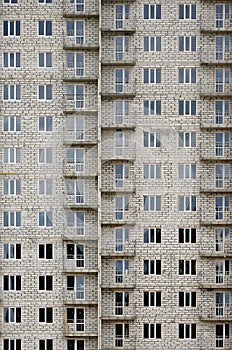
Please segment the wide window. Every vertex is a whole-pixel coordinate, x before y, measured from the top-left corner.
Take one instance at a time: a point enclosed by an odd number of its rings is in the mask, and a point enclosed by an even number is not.
[[[187,228],[181,227],[178,229],[178,233],[179,243],[196,243],[196,228]]]
[[[4,313],[3,322],[6,323],[21,323],[21,308],[15,307],[8,307],[3,309],[3,315]]]
[[[196,36],[182,36],[184,37],[179,37],[179,51],[182,52],[195,52],[196,50]]]
[[[161,68],[144,68],[144,83],[147,84],[157,84],[161,83]]]
[[[4,183],[4,195],[20,195],[21,193],[21,180],[17,179],[13,180],[6,180],[5,178]]]
[[[84,340],[80,340],[68,339],[67,342],[67,350],[85,350],[85,342]]]
[[[52,195],[53,191],[53,181],[51,180],[47,179],[45,180],[39,180],[38,185],[38,189],[39,195],[48,196],[48,195]]]
[[[3,290],[6,291],[21,291],[21,276],[19,275],[4,275],[3,278]]]
[[[20,36],[20,21],[18,20],[14,20],[16,21],[4,21],[3,24],[3,35],[6,36]]]
[[[179,68],[179,83],[187,84],[191,84],[196,83],[196,69],[194,68]]]
[[[179,196],[179,211],[187,211],[185,212],[192,211],[196,211],[196,196]]]
[[[3,64],[5,68],[19,68],[20,66],[20,52],[4,52],[3,55]]]
[[[196,307],[196,292],[179,292],[179,307]]]
[[[159,4],[145,4],[144,7],[144,19],[161,19],[161,5]]]
[[[161,100],[144,100],[144,115],[161,115]]]
[[[161,260],[144,260],[144,275],[161,275]]]
[[[52,259],[53,257],[53,245],[49,243],[47,244],[39,244],[38,247],[38,257],[39,259],[43,259],[47,260],[48,259]]]
[[[179,275],[196,275],[196,260],[179,260]]]
[[[196,4],[179,4],[179,19],[185,19],[183,20],[189,19],[187,20],[196,19]]]
[[[179,132],[178,137],[179,135],[179,147],[184,148],[192,148],[196,147],[196,132]]]
[[[38,150],[38,163],[41,164],[51,164],[53,161],[53,149],[49,147],[45,148],[42,148]]]
[[[17,259],[21,259],[21,244],[15,244],[13,243],[9,244],[5,243],[3,246],[4,252],[4,259],[13,259],[11,260]]]
[[[39,350],[53,350],[53,339],[41,339],[43,340],[39,340]]]
[[[3,151],[4,155],[3,160],[4,163],[13,164],[22,162],[21,161],[21,149],[19,148],[4,148]]]
[[[21,347],[21,339],[8,339],[4,338],[3,343],[3,350],[19,350],[23,349]]]
[[[39,21],[38,24],[38,35],[41,36],[51,36],[52,34],[52,21],[50,20],[46,20],[44,21]]]
[[[17,101],[21,100],[21,85],[15,84],[13,85],[4,85],[3,88],[3,99],[6,101]]]
[[[39,85],[38,88],[38,99],[41,100],[52,100],[53,96],[52,98],[52,94],[53,86],[51,85]]]
[[[38,223],[39,227],[51,227],[53,226],[52,219],[52,212],[48,211],[42,211],[38,213]]]
[[[53,289],[53,276],[49,275],[45,276],[39,276],[39,290],[42,291],[52,291]]]
[[[21,226],[21,212],[19,211],[12,211],[10,212],[3,212],[4,222],[4,227],[14,227],[16,228]]]
[[[151,243],[156,244],[161,243],[161,228],[159,227],[147,227],[149,228],[144,228],[144,243]]]
[[[21,117],[19,116],[4,116],[4,120],[3,129],[4,132],[17,132],[21,131]]]
[[[161,50],[161,37],[159,36],[145,36],[144,39],[144,52],[160,52]]]
[[[160,134],[159,132],[145,132],[143,133],[144,139],[144,147],[153,148],[159,148],[161,147]]]
[[[144,323],[143,335],[144,339],[161,339],[161,324],[157,323]]]
[[[52,116],[39,116],[38,121],[38,131],[41,132],[49,132],[53,130],[53,120]]]
[[[179,179],[196,179],[196,164],[179,164]]]
[[[51,307],[47,307],[43,308],[39,308],[39,323],[53,323],[53,308]]]
[[[40,52],[38,55],[38,66],[41,68],[48,68],[52,67],[52,52]]]
[[[157,291],[153,292],[154,291],[146,291],[142,293],[144,294],[143,295],[144,307],[161,307],[161,292]]]
[[[189,116],[196,115],[196,100],[179,100],[179,115],[184,116]]]
[[[196,339],[196,324],[179,324],[179,339]]]
[[[144,179],[160,179],[161,177],[161,164],[144,164]]]
[[[144,211],[161,211],[161,196],[154,196],[150,195],[148,196],[143,196],[144,200]]]

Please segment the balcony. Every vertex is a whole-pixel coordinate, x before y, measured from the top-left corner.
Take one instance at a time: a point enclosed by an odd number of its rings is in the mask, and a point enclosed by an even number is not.
[[[112,274],[108,274],[107,276],[107,271],[104,271],[106,272],[102,275],[102,279],[101,288],[104,289],[115,289],[119,290],[124,289],[131,289],[135,288],[135,280],[136,282],[135,273],[132,271],[130,271],[130,273],[126,275],[118,275],[116,276]],[[117,280],[118,282],[115,281]]]
[[[72,146],[76,145],[80,146],[82,145],[87,146],[96,145],[98,142],[97,137],[97,133],[98,131],[97,126],[93,126],[93,124],[96,124],[95,121],[92,121],[92,127],[86,130],[70,130],[66,128],[64,129],[63,138],[63,144],[66,145],[72,145]]]
[[[208,239],[203,236],[202,236],[200,248],[200,253],[199,251],[200,256],[205,257],[213,257],[217,258],[224,257],[232,257],[232,239],[227,239],[226,241],[218,242],[215,243],[213,240],[213,237],[210,241],[209,237]],[[216,248],[217,246],[217,250],[216,252]]]
[[[198,277],[199,288],[208,289],[213,289],[211,288],[218,289],[228,289],[232,287],[232,275],[215,275],[215,271],[212,271],[212,274],[206,273],[205,274],[201,273]]]
[[[93,29],[89,24],[86,29],[86,33],[90,34],[85,36],[84,32],[76,33],[77,35],[74,36],[74,33],[67,33],[70,35],[66,35],[64,32],[63,47],[66,50],[80,49],[83,50],[98,50],[99,48],[99,43],[98,28],[97,24]]]
[[[119,303],[110,309],[106,308],[105,310],[104,305],[102,311],[101,319],[107,321],[117,321],[117,322],[129,320],[134,320],[136,317],[136,310],[135,306],[123,306],[123,304],[121,303]]]
[[[102,159],[103,161],[116,160],[123,160],[134,161],[136,156],[135,143],[136,142],[129,142],[128,147],[117,147],[113,145],[113,139],[109,140],[103,141],[102,146]]]
[[[214,49],[208,48],[210,49],[204,52],[201,52],[200,57],[200,63],[203,65],[227,65],[232,64],[232,53],[228,51],[228,52],[223,51],[223,47],[221,48],[219,47],[217,51],[214,51]]]
[[[64,110],[67,113],[76,113],[80,112],[82,114],[87,112],[88,113],[97,113],[98,109],[98,98],[97,94],[93,93],[89,93],[91,94],[71,95],[65,95]]]
[[[92,196],[91,197],[90,199],[90,196],[85,196],[85,198],[80,200],[77,195],[69,195],[65,196],[64,201],[64,208],[69,209],[81,209],[98,210],[97,195],[97,191],[91,192],[91,188],[89,186],[87,193]],[[94,194],[95,192],[95,196]]]
[[[99,5],[98,1],[94,0],[93,1],[89,0],[85,1],[83,4],[79,3],[74,4],[70,4],[70,0],[64,0],[63,3],[63,17],[66,18],[88,18],[95,17],[99,16]]]
[[[223,19],[223,14],[218,14],[217,18],[215,18],[215,13],[213,8],[212,7],[212,11],[209,11],[203,10],[200,20],[200,31],[203,33],[213,33],[217,34],[228,33],[228,34],[232,32],[231,20],[229,19]]]
[[[107,86],[104,82],[104,78],[103,77],[102,82],[103,90],[101,94],[102,98],[114,99],[127,98],[132,98],[136,96],[136,88],[135,81],[129,84],[124,84],[122,85],[118,88],[114,89],[114,85],[112,82],[112,84]]]
[[[232,87],[230,83],[225,84],[221,83],[223,84],[216,84],[218,85],[212,84],[201,84],[200,87],[200,96],[203,97],[232,97]]]
[[[82,273],[80,274],[98,273],[98,271],[97,266],[91,266],[90,268],[90,265],[86,266],[84,266],[84,261],[82,260],[70,258],[68,256],[67,260],[65,257],[64,262],[64,270],[65,272]],[[96,263],[95,265],[97,265]]]
[[[101,27],[102,34],[106,34],[108,35],[113,33],[117,34],[121,33],[122,34],[134,34],[136,31],[136,23],[135,19],[120,19],[116,21],[115,20],[107,18],[107,21],[103,21],[102,24],[102,29]]]
[[[232,309],[223,305],[209,305],[205,306],[202,306],[200,309],[200,319],[203,321],[232,321]]]
[[[90,327],[94,330],[86,330],[84,329],[88,329],[88,328],[85,321],[83,320],[76,320],[76,322],[75,322],[72,320],[67,320],[66,327],[66,336],[79,337],[98,337],[97,327]]]
[[[89,72],[86,74],[83,73],[83,75],[80,74],[80,69],[78,68],[65,68],[63,72],[63,80],[66,82],[82,82],[93,83],[97,83],[98,81],[99,76],[95,73],[92,74]],[[96,63],[97,65],[97,62]]]
[[[104,111],[103,113],[101,121],[102,123],[101,125],[102,129],[135,129],[136,127],[136,118],[135,111],[133,114],[133,111],[130,111],[128,115],[113,115],[113,113],[107,116],[106,118]]]
[[[115,66],[134,66],[136,63],[136,58],[135,51],[127,51],[129,52],[121,51],[116,49],[116,51],[110,50],[107,51],[106,54],[103,54],[102,57],[101,61],[102,65]]]
[[[123,256],[127,256],[127,257],[131,256],[131,257],[135,256],[136,252],[136,242],[134,241],[129,242],[125,243],[124,242],[120,243],[111,242],[104,243],[106,242],[102,242],[102,246],[101,255],[102,257],[111,258]]]
[[[97,305],[98,303],[97,297],[95,298],[82,299],[78,298],[80,293],[77,292],[79,291],[69,290],[65,290],[64,293],[64,303],[66,304],[75,305],[73,304],[86,305]]]
[[[227,350],[231,350],[232,348],[232,343],[231,339],[227,338],[220,337],[214,338],[214,336],[210,337],[207,337],[207,336],[205,333],[201,340],[200,350],[216,350],[220,349]]]

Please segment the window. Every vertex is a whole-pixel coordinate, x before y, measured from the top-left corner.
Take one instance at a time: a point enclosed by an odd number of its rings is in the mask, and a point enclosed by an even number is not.
[[[42,291],[52,291],[53,289],[53,276],[49,275],[45,276],[39,276],[39,290]]]
[[[230,147],[230,133],[228,132],[216,132],[215,135],[215,156],[224,156],[224,151],[225,153],[226,149]]]
[[[195,52],[196,50],[196,36],[182,36],[184,37],[179,37],[179,51],[182,52]]]
[[[77,109],[83,109],[84,107],[84,85],[77,84],[73,85],[67,85],[66,88],[67,96],[67,100],[71,100],[74,101],[76,110]]]
[[[216,92],[225,92],[225,89],[229,89],[230,85],[230,69],[228,68],[216,68],[215,72],[216,74],[216,82],[215,89],[216,87]]]
[[[115,92],[119,93],[123,93],[126,87],[126,86],[124,85],[129,84],[129,69],[125,68],[120,68],[115,70]]]
[[[4,317],[3,322],[6,323],[21,323],[21,308],[15,307],[7,307],[9,308],[4,308]]]
[[[114,293],[115,301],[115,315],[124,315],[124,310],[126,314],[126,309],[129,305],[129,292],[116,292]]]
[[[83,12],[85,10],[84,5],[84,0],[70,0],[70,3],[73,4],[75,3],[77,13],[78,12]],[[78,347],[77,350],[83,350],[85,349],[83,347],[83,349]],[[76,349],[73,348],[72,350],[76,350]]]
[[[230,18],[230,4],[216,4],[216,28],[224,28],[224,27],[227,22],[228,25]]]
[[[216,338],[216,348],[224,348],[224,345],[225,347],[227,343],[225,343],[230,337],[230,325],[228,324],[217,324],[216,326],[215,324]]]
[[[230,114],[230,101],[228,100],[216,100],[215,103],[215,123],[218,124],[223,124],[225,120],[225,118],[229,116]]]
[[[179,292],[179,307],[196,307],[196,292]]]
[[[161,211],[161,196],[144,196],[144,211]]]
[[[144,179],[161,179],[161,164],[144,164]]]
[[[179,115],[184,116],[191,116],[196,115],[196,100],[179,100]]]
[[[196,179],[196,164],[179,164],[179,179]]]
[[[129,324],[125,323],[121,323],[123,324],[115,324],[115,347],[123,347],[124,345],[124,339],[128,339],[129,337]]]
[[[52,36],[52,21],[50,20],[47,20],[43,21],[39,21],[38,24],[38,35],[41,36]]]
[[[4,67],[7,68],[19,68],[21,66],[20,63],[20,52],[4,52],[3,55],[3,59]]]
[[[8,3],[13,4],[18,3],[18,0],[4,0],[4,3]],[[5,349],[4,348],[4,350],[5,350]],[[11,350],[11,349],[10,348],[10,350]],[[13,350],[13,349],[12,348],[12,350]],[[16,348],[16,350],[17,350],[17,349]]]
[[[224,252],[226,247],[228,247],[230,244],[230,229],[228,228],[217,228],[219,229],[215,229],[215,251]]]
[[[38,255],[39,259],[53,259],[53,245],[51,244],[39,244],[38,247]]]
[[[15,244],[13,243],[9,244],[5,243],[3,246],[4,250],[4,259],[8,259],[12,260],[17,259],[21,259],[21,244]]]
[[[125,180],[129,179],[129,164],[116,164],[115,167],[115,187],[124,187],[126,185],[126,181]]]
[[[39,132],[48,132],[52,131],[53,127],[52,123],[53,121],[53,120],[52,116],[39,116],[38,121],[38,128]]]
[[[38,88],[38,99],[41,100],[52,100],[52,85],[39,85]]]
[[[226,315],[224,314],[229,312],[230,302],[230,292],[216,292],[215,297],[215,315],[218,316],[224,316]]]
[[[40,195],[46,196],[51,195],[52,195],[53,191],[53,181],[51,180],[45,179],[47,180],[39,180],[38,184],[39,194]]]
[[[19,116],[4,116],[4,123],[3,128],[4,132],[17,132],[21,131],[21,117]]]
[[[121,220],[125,219],[125,215],[129,210],[129,196],[116,196],[115,199],[115,219],[117,220]]]
[[[83,148],[70,148],[68,149],[67,150],[67,163],[69,164],[73,164],[75,167],[76,172],[84,172],[85,160],[85,149]]]
[[[196,4],[179,4],[179,19],[196,19]]]
[[[115,282],[118,283],[123,283],[124,279],[124,275],[125,276],[129,275],[129,260],[116,260],[115,263],[116,271],[115,278]]]
[[[161,83],[161,68],[144,68],[144,83],[151,84],[156,84]]]
[[[218,220],[223,220],[226,212],[229,212],[230,208],[230,197],[228,196],[219,196],[215,197],[215,219]]]
[[[179,237],[179,243],[196,243],[196,228],[180,228],[178,229]]]
[[[15,85],[4,85],[3,98],[6,101],[16,101],[21,100],[21,85],[13,84]]]
[[[84,212],[74,211],[76,212],[72,211],[71,212],[67,212],[67,225],[68,227],[72,227],[77,235],[84,235],[85,233],[85,214]]]
[[[3,350],[21,350],[21,339],[4,339],[3,342]],[[6,0],[5,1],[6,3]]]
[[[38,150],[38,157],[39,155],[38,163],[41,164],[51,164],[53,160],[52,157],[53,159],[53,149],[49,147],[47,148],[42,148]]]
[[[216,36],[216,49],[215,56],[216,60],[225,60],[229,59],[230,47],[230,37],[228,36]]]
[[[6,36],[20,36],[20,21],[18,20],[14,21],[3,21],[3,35]]]
[[[216,164],[215,167],[215,187],[218,188],[224,188],[225,186],[229,186],[230,180],[230,164]]]
[[[44,340],[39,340],[39,350],[53,350],[53,339],[42,339]]]
[[[82,116],[68,116],[66,120],[66,130],[69,136],[74,138],[74,140],[76,140],[80,141],[84,140],[85,132],[85,118]]]
[[[116,36],[115,39],[115,57],[116,61],[120,61],[127,58],[126,53],[130,52],[129,51],[129,38],[128,36],[124,36],[122,37]]]
[[[21,212],[17,211],[13,211],[11,212],[4,212],[4,227],[13,227],[18,228],[16,227],[21,227]]]
[[[145,132],[143,133],[144,139],[144,147],[155,148],[159,148],[161,147],[160,134],[159,132]]]
[[[39,323],[53,323],[53,308],[51,307],[47,307],[43,308],[39,308]]]
[[[130,134],[129,132],[117,131],[115,133],[115,148],[116,156],[122,156],[123,154],[124,148],[125,148],[129,147],[130,143]]]
[[[84,267],[85,250],[85,246],[82,244],[67,244],[67,259],[71,259],[76,261],[76,267]]]
[[[157,291],[153,292],[149,291],[145,291],[144,293],[143,291],[143,295],[144,307],[161,307],[161,292]]]
[[[13,164],[22,162],[21,161],[21,149],[19,148],[4,148],[4,163]]]
[[[145,36],[144,39],[144,52],[160,52],[161,50],[161,37],[156,36],[148,37],[150,36]]]
[[[215,264],[216,280],[216,284],[224,284],[227,280],[228,277],[230,273],[230,261],[228,260],[216,260]]]
[[[158,259],[154,260],[144,260],[144,275],[161,275],[161,260],[157,260]]]
[[[196,196],[179,196],[179,211],[196,211]]]
[[[84,340],[80,340],[68,339],[67,342],[67,350],[85,350],[85,344]]]
[[[75,298],[81,300],[85,299],[85,277],[83,276],[67,276],[67,290],[75,291]]]
[[[20,195],[21,193],[21,181],[18,179],[13,180],[9,180],[5,179],[4,182],[4,195]]]
[[[48,211],[43,211],[38,213],[38,223],[39,227],[51,227],[53,226],[52,219],[52,212]]]
[[[124,123],[127,116],[129,116],[130,101],[126,100],[116,100],[115,103],[115,120],[116,124],[122,124]]]
[[[179,260],[179,275],[196,275],[196,260]]]
[[[187,84],[191,84],[196,83],[196,69],[194,68],[179,68],[179,83]]]
[[[75,20],[77,21],[72,20],[68,20],[67,23],[67,36],[73,36],[75,39],[75,43],[79,45],[83,45],[84,44],[85,36],[85,22],[81,20]]]
[[[144,19],[161,19],[161,5],[159,4],[144,4]]]
[[[75,196],[75,203],[78,204],[84,204],[85,200],[85,181],[83,180],[67,180],[66,185],[67,195]]]
[[[161,324],[157,323],[144,323],[143,332],[143,338],[146,339],[161,339]]]
[[[127,228],[116,228],[115,231],[115,251],[122,252],[124,251],[125,246],[129,244],[129,229]]]
[[[144,115],[161,115],[161,100],[144,100]]]
[[[85,330],[84,316],[85,316],[84,308],[67,308],[67,323],[70,324],[74,324],[75,330],[75,331],[80,332],[84,332]],[[73,329],[72,327],[71,329]]]
[[[196,324],[179,324],[179,339],[196,339]]]
[[[184,148],[191,148],[196,147],[196,132],[179,132],[178,137],[179,135],[179,147]]]
[[[21,291],[21,276],[17,275],[4,275],[3,278],[3,290],[6,291]]]
[[[44,3],[48,4],[52,3],[52,0],[39,0],[39,3]]]
[[[130,8],[129,4],[121,4],[119,5],[115,5],[115,23],[116,29],[121,29],[125,27],[128,22],[128,20],[130,17]]]
[[[40,52],[38,55],[38,63],[40,68],[48,68],[52,67],[52,52]]]
[[[77,77],[81,77],[84,76],[84,59],[85,57],[83,52],[68,52],[66,57],[67,61],[67,68],[71,68],[75,69],[75,74]]]
[[[152,228],[144,228],[144,243],[152,243],[156,244],[161,243],[161,228],[159,227],[156,227]]]

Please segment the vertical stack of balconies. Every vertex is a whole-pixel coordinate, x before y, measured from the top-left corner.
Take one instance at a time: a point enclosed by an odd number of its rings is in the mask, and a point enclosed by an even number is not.
[[[97,0],[73,1],[65,0],[63,6],[63,14],[65,26],[64,33],[64,69],[63,80],[65,93],[64,108],[65,121],[63,139],[64,151],[63,172],[65,184],[64,205],[66,220],[64,227],[64,272],[65,278],[64,295],[66,333],[68,350],[74,348],[89,350],[96,349],[98,345],[98,113],[99,41],[99,6]]]
[[[202,301],[200,308],[200,318],[202,322],[202,328],[205,334],[211,335],[211,339],[206,337],[203,342],[202,349],[215,349],[220,348],[231,349],[231,327],[232,315],[231,304],[232,270],[231,225],[232,220],[231,211],[232,199],[231,164],[232,157],[231,148],[231,130],[232,126],[231,111],[231,100],[232,96],[231,79],[232,56],[231,52],[232,36],[231,15],[230,11],[231,1],[218,2],[215,4],[209,1],[202,1],[201,34],[201,61],[202,77],[200,94],[202,99],[201,120],[202,141],[201,150],[201,191],[202,213],[201,221],[202,229],[200,251],[202,262],[202,269],[199,279],[199,285],[201,289]]]
[[[134,292],[136,273],[134,262],[136,243],[133,237],[133,232],[135,220],[134,206],[135,186],[135,170],[134,166],[135,152],[134,132],[136,125],[136,105],[135,101],[136,91],[136,80],[134,67],[136,62],[135,40],[134,35],[136,28],[134,18],[135,13],[134,3],[130,1],[126,2],[102,0],[101,39],[102,43],[101,62],[102,72],[101,105],[101,136],[102,140],[101,165],[101,203],[102,207],[101,220],[101,267],[102,271],[101,282],[102,295],[101,318],[101,349],[122,347],[127,349],[135,347],[130,333],[129,338],[129,329],[134,322],[135,316],[135,301]]]

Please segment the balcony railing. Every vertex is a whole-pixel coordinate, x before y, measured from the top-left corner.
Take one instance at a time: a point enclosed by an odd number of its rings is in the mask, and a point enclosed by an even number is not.
[[[200,58],[201,63],[203,63],[210,64],[208,63],[217,64],[225,64],[232,63],[232,53],[229,51],[224,51],[224,50],[223,46],[222,48],[218,48],[217,52],[216,50],[215,52],[214,49],[210,49],[210,47],[208,52],[208,49],[206,54],[206,51],[202,52],[201,51]]]
[[[108,140],[110,141],[103,141],[102,154],[102,160],[111,160],[117,159],[134,160],[136,152],[135,151],[135,144],[134,142],[130,142],[128,147],[115,147],[113,144],[112,146],[113,140]]]
[[[198,276],[198,282],[200,286],[200,287],[211,288],[231,288],[232,286],[232,275],[222,274],[215,274],[215,270],[214,272],[213,270],[211,275],[205,274],[207,273],[203,274],[203,273]]]
[[[205,11],[201,14],[200,25],[200,30],[207,33],[210,32],[227,32],[232,31],[231,23],[230,19],[223,19],[223,14],[218,14],[217,17],[214,17],[214,11]]]
[[[200,315],[201,319],[208,320],[216,320],[227,321],[232,320],[232,309],[228,306],[218,304],[214,306],[203,306],[200,310]]]
[[[124,303],[117,303],[117,305],[109,311],[108,309],[102,311],[102,319],[114,319],[121,320],[119,319],[125,320],[134,319],[136,316],[136,310],[135,306],[126,306],[122,304]]]
[[[81,112],[85,111],[89,112],[90,111],[97,112],[98,108],[98,101],[97,94],[91,93],[89,94],[78,94],[74,95],[68,94],[65,95],[65,103],[64,108],[66,112],[73,111],[81,111]]]
[[[98,15],[99,11],[99,5],[98,1],[94,0],[88,0],[82,1],[84,2],[79,1],[74,4],[70,4],[70,0],[64,0],[63,3],[63,16],[66,17],[83,16],[94,16]]]
[[[217,97],[224,96],[232,96],[232,87],[230,83],[224,83],[206,84],[202,83],[200,86],[200,94],[203,96],[219,96]]]
[[[136,56],[134,51],[128,51],[126,52],[120,49],[115,48],[117,49],[115,50],[109,50],[103,55],[102,60],[102,64],[111,65],[134,65],[136,61]]]
[[[219,256],[232,255],[232,241],[231,239],[227,240],[224,242],[214,242],[211,240],[203,240],[203,238],[201,243],[200,250],[200,255],[205,256]],[[217,247],[217,251],[216,249]]]
[[[112,242],[108,243],[104,243],[101,254],[104,256],[115,256],[119,255],[134,256],[135,254],[135,242],[127,242],[129,243],[121,242]]]
[[[63,138],[64,144],[79,144],[77,145],[86,144],[93,144],[97,143],[97,126],[88,129],[70,130],[66,128],[64,129]]]
[[[104,21],[102,25],[102,30],[103,32],[107,32],[109,33],[113,31],[114,32],[119,32],[124,31],[134,33],[136,30],[136,23],[135,19],[122,19],[112,20],[110,21],[108,17],[108,22]]]

